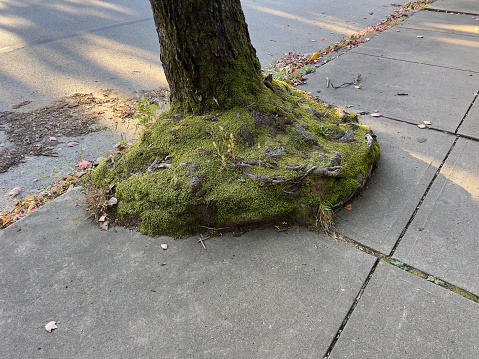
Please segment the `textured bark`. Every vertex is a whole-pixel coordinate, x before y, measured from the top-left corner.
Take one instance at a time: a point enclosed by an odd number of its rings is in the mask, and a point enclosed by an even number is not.
[[[196,113],[250,105],[263,86],[260,64],[256,56],[256,52],[251,43],[241,6],[240,0],[150,0],[161,47],[161,60],[171,92],[172,108],[179,111]]]

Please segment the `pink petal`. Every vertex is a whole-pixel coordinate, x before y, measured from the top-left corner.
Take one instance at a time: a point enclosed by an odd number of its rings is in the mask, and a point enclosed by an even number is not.
[[[118,201],[115,197],[111,197],[108,201],[109,206],[110,205],[114,205],[118,203]]]
[[[14,196],[18,195],[21,191],[21,187],[16,187],[9,191],[8,196]]]
[[[77,146],[79,143],[75,141],[70,141],[72,142],[68,142],[67,145],[69,147]]]
[[[50,136],[49,139],[49,141],[56,141],[57,140],[56,137],[52,136]]]
[[[161,244],[161,248],[164,250],[166,250],[168,247],[168,245],[166,244]]]
[[[89,167],[91,163],[91,162],[84,160],[82,160],[78,165],[77,163],[77,167],[79,167],[81,169],[85,169]]]
[[[51,321],[45,325],[45,329],[47,332],[51,332],[53,330],[58,328],[56,324],[56,321]]]
[[[382,114],[378,113],[372,113],[371,116],[374,117],[382,117]]]

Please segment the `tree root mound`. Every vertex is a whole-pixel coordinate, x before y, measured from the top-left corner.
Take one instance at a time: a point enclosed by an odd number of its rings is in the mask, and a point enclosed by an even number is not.
[[[111,188],[119,203],[114,208],[116,217],[127,225],[135,225],[143,233],[151,235],[163,234],[182,237],[200,232],[202,228],[234,228],[245,225],[263,224],[279,220],[295,223],[321,225],[335,208],[341,207],[365,186],[380,156],[379,145],[369,128],[358,123],[356,115],[345,113],[336,108],[320,102],[310,95],[281,82],[266,80],[267,87],[257,102],[219,113],[192,115],[165,113],[146,131],[135,145],[113,157],[103,160],[91,176],[94,186]]]

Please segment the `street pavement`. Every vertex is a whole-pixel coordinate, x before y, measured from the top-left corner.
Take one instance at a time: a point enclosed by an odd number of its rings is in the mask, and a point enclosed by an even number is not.
[[[205,241],[206,251],[197,238],[148,237],[119,226],[103,232],[86,216],[80,187],[74,189],[0,232],[0,358],[445,358],[479,358],[479,260],[479,102],[479,66],[477,56],[479,44],[479,8],[475,0],[438,0],[425,10],[318,68],[300,88],[347,110],[362,113],[359,120],[373,129],[383,150],[379,166],[366,191],[352,205],[352,209],[339,212],[335,238],[298,227],[279,233],[275,229],[250,231],[238,238],[230,234]],[[272,8],[274,1],[243,1],[253,43],[256,36],[251,19],[266,8]],[[277,24],[295,26],[297,22],[279,11],[293,6],[285,3],[285,8],[267,12]],[[98,85],[130,91],[126,72],[118,82],[101,77]],[[139,11],[135,16],[149,16],[125,2],[115,21],[130,21],[126,11]],[[361,87],[348,86],[335,89],[327,85],[326,77],[335,85],[353,81],[361,73]],[[256,45],[262,64],[275,49]],[[73,38],[58,25],[57,33],[74,48]],[[43,325],[56,320],[58,328],[49,334]],[[105,25],[98,16],[87,26],[100,27]],[[33,43],[53,34],[44,33],[32,38]],[[39,97],[38,104],[54,93],[49,90]],[[322,13],[311,1],[311,13]],[[80,91],[94,91],[88,82]],[[7,53],[12,56],[17,51],[28,51],[29,46]],[[116,33],[117,38],[128,38],[131,34]],[[109,27],[112,35],[122,27]],[[5,109],[16,102],[6,99]],[[323,36],[311,29],[311,37]],[[91,10],[87,5],[83,10],[85,15]],[[278,44],[267,39],[269,47]],[[427,128],[419,128],[427,120]]]

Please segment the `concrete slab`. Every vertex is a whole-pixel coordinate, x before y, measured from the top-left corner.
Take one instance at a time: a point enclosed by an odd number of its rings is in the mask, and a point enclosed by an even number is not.
[[[466,135],[475,138],[479,140],[479,102],[476,97],[476,100],[474,104],[471,108],[468,114],[458,131],[459,134]],[[479,89],[479,84],[478,87]]]
[[[308,75],[308,83],[300,88],[309,91],[323,100],[344,107],[351,107],[347,110],[358,112],[364,111],[371,112],[379,112],[384,116],[417,124],[421,124],[425,121],[431,121],[433,128],[454,132],[465,114],[471,103],[477,90],[477,81],[472,81],[465,71],[449,69],[414,63],[349,52],[319,68],[315,73]],[[353,86],[335,89],[331,87],[327,88],[327,77],[336,86],[354,81],[360,73],[362,88],[358,90]],[[463,77],[464,81],[457,80]],[[317,90],[321,91],[318,95]]]
[[[479,264],[477,259],[479,254],[479,223],[477,219],[479,211],[479,146],[478,142],[461,138],[451,153],[410,227],[398,248],[395,257],[411,265],[476,294],[479,294]]]
[[[378,267],[335,348],[332,352],[331,359],[348,358],[366,358],[370,359],[397,358],[413,359],[420,358],[428,359],[443,358],[477,358],[479,354],[479,333],[477,329],[479,322],[479,306],[475,303],[443,288],[382,262]]]
[[[476,30],[479,24],[475,19],[468,15],[453,16],[443,13],[421,12],[404,21],[404,25],[398,26],[382,33],[363,45],[350,51],[358,53],[395,59],[442,67],[464,70],[464,73],[456,72],[457,82],[471,83],[477,85],[477,76],[479,76],[479,61],[477,54],[479,47],[479,37]],[[475,77],[467,76],[472,73]],[[388,45],[394,42],[394,46]]]
[[[193,238],[178,241],[167,237],[152,238],[121,228],[101,231],[86,218],[83,209],[76,206],[72,198],[79,198],[77,189],[32,213],[27,220],[21,220],[0,233],[0,285],[0,315],[1,357],[83,358],[88,357],[115,358],[123,357],[208,358],[239,358],[318,357],[324,354],[373,264],[374,258],[322,235],[292,228],[289,234],[268,230],[250,232],[238,238],[228,235],[206,241],[207,251]],[[58,321],[58,329],[48,334],[43,327],[50,320]],[[169,244],[167,251],[160,248],[162,243]]]
[[[38,193],[39,190],[44,189],[53,184],[59,176],[70,174],[74,170],[76,165],[82,160],[92,161],[101,157],[105,157],[106,152],[110,153],[116,150],[113,146],[120,141],[120,135],[109,130],[96,131],[83,136],[71,137],[62,136],[57,138],[57,144],[54,151],[58,154],[58,157],[34,156],[28,158],[26,162],[11,168],[5,173],[1,173],[0,194],[0,210],[14,207],[15,200],[27,197],[29,193]],[[7,196],[8,192],[15,187],[21,187],[22,191],[19,196],[12,198]],[[66,146],[69,141],[74,141],[80,144],[73,147]]]
[[[479,10],[478,5],[476,0],[456,0],[452,1],[446,0],[437,0],[432,4],[428,6],[428,10],[436,10],[443,11],[456,12],[454,13],[460,12],[479,15]]]
[[[399,26],[393,29],[392,31],[397,30],[401,31],[405,28],[420,29],[427,33],[431,32],[463,35],[473,38],[477,38],[477,35],[475,31],[479,17],[479,16],[474,16],[461,14],[439,13],[427,11],[421,11],[408,18]]]
[[[438,168],[454,141],[455,137],[434,131],[420,129],[414,126],[385,119],[373,119],[369,117],[363,116],[361,122],[371,127],[377,135],[382,153],[378,168],[367,190],[363,193],[361,198],[353,202],[351,211],[342,210],[338,215],[336,229],[343,234],[382,253],[389,254]]]

